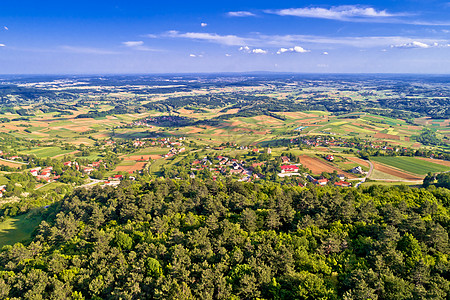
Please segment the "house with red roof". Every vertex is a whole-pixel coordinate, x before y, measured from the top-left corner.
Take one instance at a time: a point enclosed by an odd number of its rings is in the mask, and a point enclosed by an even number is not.
[[[323,179],[319,179],[315,181],[315,184],[318,185],[325,186],[328,182],[329,180],[325,178],[321,178]]]
[[[340,180],[342,181],[336,182],[334,184],[335,186],[344,187],[351,187],[351,183],[344,181]]]
[[[298,172],[299,168],[298,166],[292,165],[282,165],[281,168],[281,173],[287,173],[294,172]]]

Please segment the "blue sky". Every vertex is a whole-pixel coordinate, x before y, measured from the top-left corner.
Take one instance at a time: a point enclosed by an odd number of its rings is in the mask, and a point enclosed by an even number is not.
[[[89,1],[1,1],[0,6],[0,74],[23,74],[27,73],[48,74],[150,73],[199,72],[232,72],[265,71],[315,73],[450,73],[450,2],[429,0],[365,1],[332,2],[328,1],[216,1],[135,1],[131,0]]]

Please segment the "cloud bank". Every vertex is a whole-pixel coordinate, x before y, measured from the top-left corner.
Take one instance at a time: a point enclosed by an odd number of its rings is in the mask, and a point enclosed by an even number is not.
[[[341,6],[336,6],[329,8],[316,7],[298,8],[292,8],[276,10],[267,10],[264,12],[283,16],[291,16],[311,18],[316,18],[338,20],[355,20],[369,18],[371,19],[403,16],[406,14],[397,14],[389,13],[385,10],[377,10],[371,7],[367,7],[352,5],[345,5]]]

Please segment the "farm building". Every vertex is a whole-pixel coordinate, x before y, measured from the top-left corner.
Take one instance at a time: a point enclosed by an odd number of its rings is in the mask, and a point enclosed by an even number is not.
[[[351,173],[358,174],[363,174],[364,172],[361,167],[362,166],[357,166],[350,170]]]
[[[336,182],[334,184],[335,186],[344,187],[350,187],[351,185],[351,183],[344,181],[340,180],[342,181]]]
[[[318,185],[325,186],[328,182],[329,180],[325,178],[321,179],[319,179],[314,182],[317,186]]]
[[[285,165],[281,166],[281,173],[293,172],[297,172],[299,169],[299,167],[294,165]]]

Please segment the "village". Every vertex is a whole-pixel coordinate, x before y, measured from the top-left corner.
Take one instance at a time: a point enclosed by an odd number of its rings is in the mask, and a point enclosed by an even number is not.
[[[199,172],[206,170],[212,173],[212,179],[216,181],[219,176],[230,176],[237,179],[238,181],[249,182],[264,178],[268,175],[263,173],[260,168],[269,162],[267,161],[259,161],[231,158],[223,155],[219,155],[212,158],[204,157],[201,159],[196,159],[191,162],[190,173],[190,178],[195,178]],[[351,187],[353,183],[347,182],[345,174],[337,174],[331,180],[322,176],[318,176],[314,177],[303,169],[301,162],[294,162],[287,156],[282,156],[274,159],[280,162],[276,169],[276,174],[279,178],[292,177],[298,177],[297,182],[299,186],[305,186],[307,180],[316,185],[323,186],[331,184],[340,187]],[[251,151],[252,155],[262,154],[266,154],[270,155],[272,151],[270,147],[262,150],[254,147]],[[357,174],[363,174],[366,172],[359,166],[352,169],[351,172]],[[329,154],[325,159],[331,161],[335,158]]]

